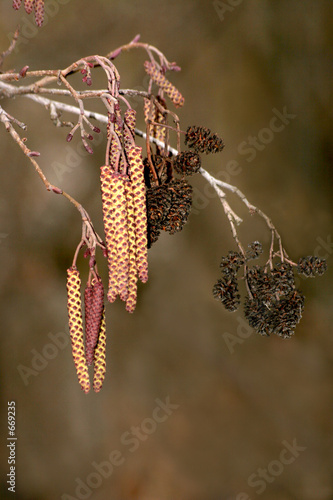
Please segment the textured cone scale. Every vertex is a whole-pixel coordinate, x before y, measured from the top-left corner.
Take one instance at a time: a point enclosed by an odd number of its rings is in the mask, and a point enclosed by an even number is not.
[[[101,324],[100,328],[98,342],[94,354],[94,367],[93,388],[96,393],[100,391],[102,387],[105,376],[106,368],[106,334],[105,311],[103,306]]]
[[[184,98],[171,82],[167,80],[164,74],[157,68],[155,64],[149,61],[145,61],[144,68],[147,73],[150,77],[168,96],[172,101],[176,107],[183,106],[184,102]]]
[[[136,306],[137,296],[137,276],[136,253],[136,231],[135,218],[134,201],[132,185],[129,179],[126,179],[124,186],[125,186],[125,192],[127,208],[128,237],[129,247],[129,258],[128,281],[128,296],[126,302],[126,310],[129,312],[133,312]]]
[[[103,220],[104,224],[105,240],[108,252],[108,266],[109,272],[108,295],[108,300],[113,303],[118,294],[118,272],[117,251],[117,247],[115,237],[114,217],[113,208],[113,186],[112,177],[113,175],[109,166],[102,166],[100,176],[102,198]]]
[[[84,392],[88,393],[90,389],[90,384],[87,364],[86,362],[84,345],[83,334],[82,314],[81,307],[81,295],[80,290],[81,286],[81,282],[78,270],[74,267],[72,267],[67,270],[67,284],[68,304],[69,326],[72,348],[72,352],[79,382]]]
[[[134,146],[127,151],[130,170],[130,176],[132,187],[134,202],[135,223],[136,231],[136,260],[139,279],[143,282],[147,282],[148,278],[147,237],[147,224],[146,201],[146,191],[144,177],[144,168],[141,155],[142,147]]]

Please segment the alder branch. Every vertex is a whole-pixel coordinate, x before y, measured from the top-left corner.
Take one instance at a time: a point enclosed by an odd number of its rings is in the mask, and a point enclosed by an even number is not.
[[[274,256],[280,256],[282,262],[285,258],[289,263],[290,261],[288,256],[282,245],[281,237],[270,218],[262,211],[257,207],[248,201],[247,197],[240,191],[238,187],[215,178],[202,167],[198,171],[214,189],[220,200],[224,211],[230,224],[233,236],[243,256],[245,252],[239,240],[236,227],[241,224],[243,220],[234,212],[226,199],[226,194],[223,190],[227,190],[237,195],[248,209],[251,215],[257,214],[264,219],[272,234],[272,241],[268,263],[272,269]],[[30,87],[17,87],[0,81],[0,89],[5,93],[6,97],[12,97],[20,95],[44,106],[54,113],[56,111],[66,112],[80,116],[84,116],[105,124],[108,122],[108,117],[104,114],[84,109],[82,105],[79,107],[50,99],[40,95],[42,93],[54,95],[60,94],[69,97],[74,95],[71,89],[49,89],[38,87],[37,94],[33,93],[37,90]],[[88,98],[101,98],[107,93],[106,89],[91,91],[75,91],[75,96],[77,100]],[[149,98],[151,96],[146,92],[129,89],[120,89],[119,93],[130,97],[137,96]],[[166,145],[155,137],[149,136],[149,141],[162,148]],[[135,128],[136,135],[147,140],[147,133]],[[168,145],[168,151],[175,156],[179,154],[178,150]],[[274,252],[275,237],[279,245],[279,253]]]

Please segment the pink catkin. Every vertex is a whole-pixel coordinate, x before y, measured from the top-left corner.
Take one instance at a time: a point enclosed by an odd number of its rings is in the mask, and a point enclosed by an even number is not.
[[[25,0],[24,5],[25,10],[29,15],[32,11],[34,6],[35,0]]]
[[[35,0],[34,8],[35,14],[35,21],[37,26],[40,27],[42,26],[44,19],[44,0]]]
[[[22,1],[23,0],[13,0],[13,7],[16,11],[17,10],[20,8]]]

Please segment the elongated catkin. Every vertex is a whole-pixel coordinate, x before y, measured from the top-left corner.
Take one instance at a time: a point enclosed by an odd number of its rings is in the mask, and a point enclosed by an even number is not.
[[[72,267],[67,270],[67,285],[68,303],[69,326],[73,357],[79,382],[84,392],[88,393],[90,389],[90,384],[88,370],[85,353],[83,334],[83,328],[81,302],[81,291],[80,293],[81,283],[79,273],[76,267]]]

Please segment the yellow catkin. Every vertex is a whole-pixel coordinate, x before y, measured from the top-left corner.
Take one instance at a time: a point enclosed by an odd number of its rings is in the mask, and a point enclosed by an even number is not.
[[[124,116],[123,138],[124,145],[125,149],[130,146],[134,144],[135,125],[136,123],[136,112],[134,109],[130,108],[125,111]]]
[[[109,166],[102,166],[100,175],[102,199],[103,218],[105,237],[105,241],[108,252],[108,268],[109,272],[108,293],[107,297],[110,302],[114,302],[118,294],[118,270],[117,247],[115,236],[114,215],[114,211],[113,207],[114,201],[113,197],[114,193],[113,186],[113,175]]]
[[[126,310],[129,312],[133,312],[135,310],[137,298],[137,276],[136,253],[136,243],[135,220],[134,201],[133,194],[132,185],[128,177],[124,182],[127,207],[128,238],[129,244],[129,259],[128,282],[128,296],[126,302]]]
[[[38,27],[42,26],[44,18],[44,0],[35,0],[35,20]]]
[[[98,341],[97,345],[94,352],[94,369],[93,384],[93,388],[96,393],[100,391],[102,387],[105,376],[106,368],[106,332],[105,311],[104,307],[103,309],[101,324]]]
[[[69,325],[70,335],[72,347],[72,352],[75,366],[79,382],[84,392],[88,393],[90,389],[90,385],[87,362],[86,361],[83,334],[83,327],[81,303],[81,291],[80,293],[81,283],[79,273],[76,267],[72,267],[67,270],[67,285]]]
[[[153,102],[146,98],[144,100],[144,111],[145,121],[147,122],[150,120],[165,126],[166,121],[164,116]],[[161,126],[153,125],[152,128],[152,133],[151,135],[160,141],[165,143],[166,131],[165,127]],[[149,111],[152,106],[152,112]]]
[[[25,10],[29,15],[32,11],[34,6],[35,0],[24,0],[24,6]]]
[[[117,280],[119,297],[124,301],[126,301],[128,294],[128,282],[129,260],[129,247],[127,223],[127,207],[125,191],[125,183],[124,176],[115,173],[112,177],[112,196],[114,215],[114,238],[116,243],[117,253]]]
[[[178,90],[165,76],[157,67],[155,64],[150,61],[145,61],[144,68],[147,73],[150,77],[168,96],[177,108],[178,107],[183,106],[184,102],[184,98]]]
[[[127,153],[129,164],[129,169],[133,195],[135,219],[136,243],[136,264],[139,278],[142,282],[146,282],[148,279],[148,266],[147,243],[147,222],[146,199],[146,191],[144,177],[144,168],[142,160],[142,147],[134,146],[128,149]]]

